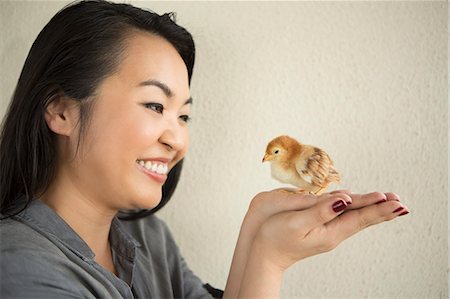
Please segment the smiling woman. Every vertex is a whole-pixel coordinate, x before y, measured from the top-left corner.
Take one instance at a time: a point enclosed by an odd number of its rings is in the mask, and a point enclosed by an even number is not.
[[[125,49],[122,60],[114,74],[104,79],[97,88],[91,111],[89,126],[84,133],[83,141],[79,148],[76,147],[78,135],[74,129],[78,121],[77,113],[66,112],[65,107],[77,107],[77,102],[69,98],[62,98],[49,104],[45,114],[47,123],[51,131],[63,136],[58,142],[61,159],[56,170],[55,179],[46,191],[40,195],[41,200],[58,210],[55,205],[64,194],[65,201],[73,202],[71,195],[78,197],[81,193],[85,201],[95,198],[94,206],[104,214],[113,215],[119,210],[136,209],[140,208],[151,209],[158,205],[162,195],[161,188],[167,178],[162,169],[171,170],[184,156],[188,147],[188,129],[185,118],[189,113],[189,106],[185,100],[190,97],[187,68],[177,51],[167,40],[153,34],[141,32],[133,32],[126,40]],[[145,78],[149,78],[162,84],[140,85]],[[139,165],[137,161],[149,162],[153,165],[150,170]],[[165,93],[170,89],[170,94]]]
[[[332,249],[342,241],[365,227],[395,218],[408,210],[395,194],[375,192],[361,195],[342,190],[317,196],[274,191],[260,193],[254,197],[243,221],[224,293],[204,284],[187,266],[167,226],[154,215],[170,198],[179,180],[183,159],[189,147],[190,83],[194,66],[195,48],[191,34],[175,23],[172,14],[159,15],[130,5],[98,1],[84,1],[71,4],[56,14],[39,34],[28,55],[3,124],[0,138],[0,210],[2,214],[1,237],[1,298],[41,297],[110,298],[145,298],[278,297],[284,271],[297,261]]]

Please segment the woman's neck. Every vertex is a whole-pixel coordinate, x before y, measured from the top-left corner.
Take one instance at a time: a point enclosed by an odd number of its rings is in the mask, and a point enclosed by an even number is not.
[[[115,273],[109,240],[109,235],[111,224],[116,212],[102,208],[99,203],[85,196],[69,180],[65,180],[60,176],[56,176],[60,178],[54,181],[49,187],[44,194],[40,195],[40,200],[50,207],[81,237],[95,254],[95,260],[101,265],[112,272]]]

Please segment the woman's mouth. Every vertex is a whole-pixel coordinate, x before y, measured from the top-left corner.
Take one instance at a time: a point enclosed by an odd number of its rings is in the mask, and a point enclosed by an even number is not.
[[[136,162],[139,166],[139,167],[147,176],[160,183],[164,183],[167,179],[168,167],[167,163],[162,162],[158,161],[152,161],[136,160]]]

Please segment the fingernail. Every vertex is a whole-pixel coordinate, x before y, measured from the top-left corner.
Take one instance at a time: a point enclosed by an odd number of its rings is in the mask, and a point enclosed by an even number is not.
[[[386,199],[382,199],[378,201],[374,204],[380,204],[387,201]]]
[[[404,207],[401,207],[397,208],[397,209],[392,212],[395,213],[396,213],[404,209],[402,208]]]
[[[347,206],[346,202],[343,200],[338,200],[340,201],[336,201],[332,206],[333,211],[337,213],[343,211]]]
[[[398,215],[401,216],[405,215],[410,213],[407,211],[405,211],[400,214]]]

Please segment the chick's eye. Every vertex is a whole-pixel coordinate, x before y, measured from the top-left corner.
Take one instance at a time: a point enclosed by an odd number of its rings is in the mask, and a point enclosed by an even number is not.
[[[274,153],[277,154],[279,153],[279,150],[275,150]]]
[[[160,114],[162,114],[164,110],[164,106],[162,104],[156,103],[144,103],[144,105],[145,107],[154,111]]]

